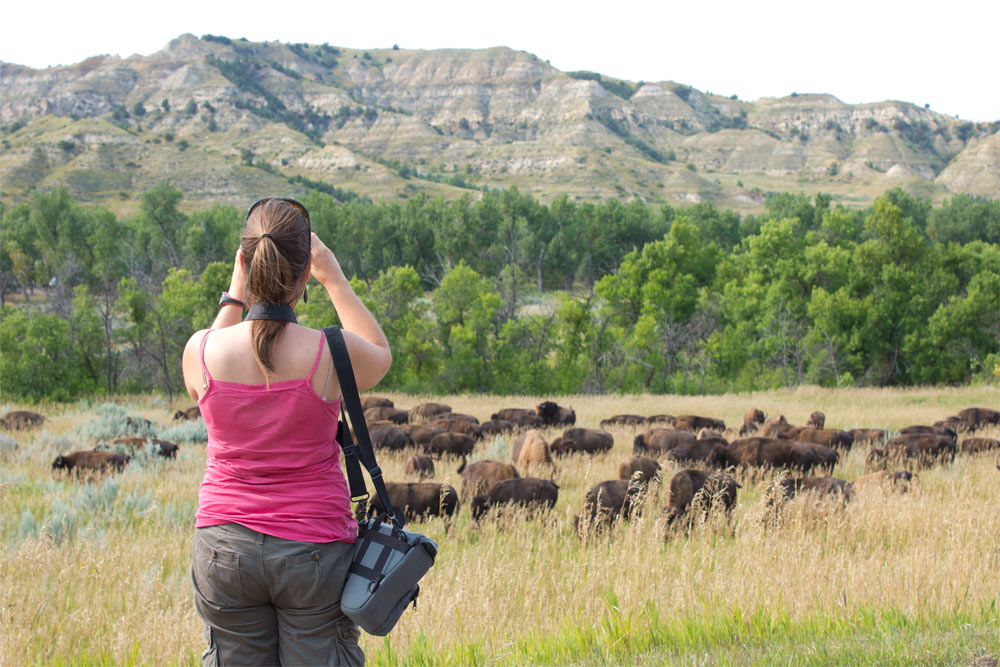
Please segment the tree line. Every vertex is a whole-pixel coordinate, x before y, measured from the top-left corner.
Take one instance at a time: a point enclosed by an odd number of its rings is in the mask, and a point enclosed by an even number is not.
[[[762,214],[742,215],[704,203],[684,208],[629,202],[576,203],[563,196],[545,205],[513,188],[450,201],[420,195],[401,203],[342,202],[315,189],[300,197],[310,212],[314,230],[334,249],[357,291],[387,332],[396,359],[384,387],[417,393],[477,392],[547,394],[621,392],[692,393],[755,390],[802,384],[879,386],[994,381],[1000,374],[1000,202],[958,195],[937,206],[896,188],[862,210],[833,206],[829,196],[773,195]],[[164,391],[172,395],[182,389],[180,355],[189,334],[213,321],[219,293],[227,287],[244,213],[226,205],[186,214],[179,209],[183,193],[162,182],[142,195],[138,214],[121,218],[104,207],[77,204],[64,188],[37,194],[31,201],[4,209],[0,221],[0,379],[5,398],[68,400],[83,394]],[[298,306],[300,323],[318,327],[337,321],[321,287],[312,284],[309,303]]]

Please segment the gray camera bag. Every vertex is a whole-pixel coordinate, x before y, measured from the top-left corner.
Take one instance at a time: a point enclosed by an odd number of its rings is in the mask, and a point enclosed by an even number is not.
[[[417,582],[433,565],[437,552],[437,543],[419,534],[404,530],[405,520],[400,509],[392,506],[372,447],[358,393],[350,360],[342,333],[336,325],[324,329],[341,386],[344,407],[337,438],[343,450],[352,503],[358,503],[358,514],[363,516],[368,495],[361,470],[361,462],[367,469],[382,505],[386,512],[359,522],[358,535],[340,604],[343,612],[370,635],[383,636],[390,632],[411,602],[415,605],[420,588]],[[354,444],[345,416],[350,417],[358,443]]]

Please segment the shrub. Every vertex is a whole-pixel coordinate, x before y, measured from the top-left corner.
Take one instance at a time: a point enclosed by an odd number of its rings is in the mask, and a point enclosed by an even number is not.
[[[203,443],[208,441],[207,430],[204,420],[199,418],[195,420],[176,425],[165,429],[160,432],[160,438],[166,440],[176,443]]]
[[[124,407],[113,403],[105,403],[97,408],[94,415],[89,422],[81,426],[76,430],[78,434],[95,442],[107,442],[118,437],[134,436],[143,437],[158,437],[159,426],[137,416],[130,416]]]

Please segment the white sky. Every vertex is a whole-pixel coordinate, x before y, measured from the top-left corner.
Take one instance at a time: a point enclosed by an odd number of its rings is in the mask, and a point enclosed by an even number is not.
[[[397,42],[403,48],[482,48],[502,45],[531,52],[563,71],[585,69],[633,81],[675,80],[703,90],[747,100],[805,92],[830,93],[849,103],[903,100],[973,121],[1000,121],[1000,92],[996,87],[1000,48],[1000,3],[995,0],[958,0],[932,4],[918,0],[842,0],[838,2],[693,0],[683,2],[626,0],[565,2],[514,0],[481,3],[474,0],[347,0],[266,2],[247,0],[238,3],[183,0],[147,4],[117,0],[20,2],[6,3],[0,23],[0,60],[38,68],[78,62],[94,54],[150,55],[184,32],[287,42],[323,43],[354,48],[386,48]]]

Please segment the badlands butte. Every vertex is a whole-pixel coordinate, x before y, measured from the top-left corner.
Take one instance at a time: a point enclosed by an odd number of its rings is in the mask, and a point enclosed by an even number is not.
[[[103,204],[126,214],[138,205],[138,194],[164,179],[183,191],[187,208],[205,208],[218,203],[242,206],[262,193],[292,193],[319,187],[344,200],[352,196],[397,200],[424,193],[452,198],[484,188],[517,187],[546,201],[562,196],[577,200],[635,197],[674,205],[703,202],[744,211],[760,210],[768,192],[827,192],[846,205],[863,205],[893,186],[936,201],[959,193],[994,198],[1000,190],[1000,123],[971,123],[934,112],[922,105],[897,101],[850,105],[828,94],[796,94],[747,102],[734,91],[703,92],[685,83],[620,81],[589,72],[561,72],[533,54],[502,47],[478,50],[351,49],[327,45],[287,44],[184,34],[150,57],[95,56],[77,64],[38,70],[0,61],[0,199],[6,205],[26,200],[34,192],[65,185],[77,200]]]

